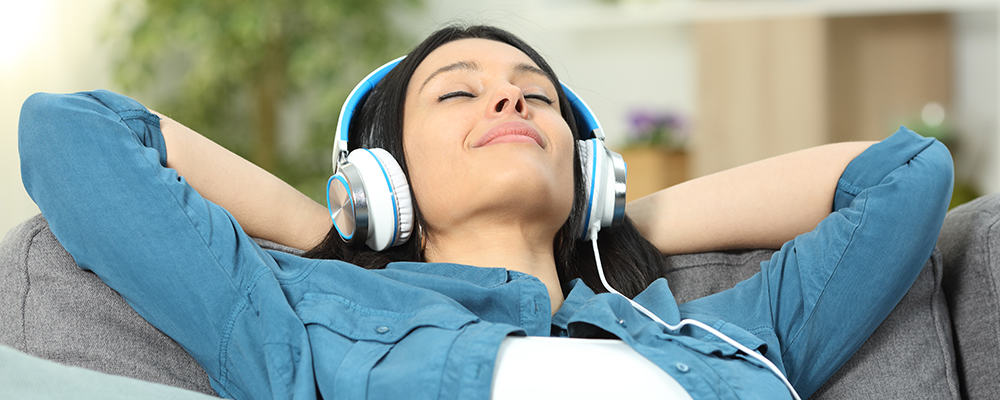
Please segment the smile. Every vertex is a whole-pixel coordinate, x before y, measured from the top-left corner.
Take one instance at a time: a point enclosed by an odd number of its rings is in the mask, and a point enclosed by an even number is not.
[[[479,138],[472,147],[475,148],[498,143],[536,143],[539,147],[544,148],[544,143],[539,132],[525,123],[517,121],[513,121],[498,125],[489,130],[486,134]]]

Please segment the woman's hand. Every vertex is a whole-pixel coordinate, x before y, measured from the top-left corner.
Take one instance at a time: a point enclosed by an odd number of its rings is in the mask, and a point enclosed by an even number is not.
[[[765,159],[687,181],[627,203],[626,212],[642,235],[665,254],[675,254],[734,249],[777,248],[798,235],[813,230],[821,220],[831,213],[836,184],[848,163],[877,141],[864,141],[827,144]]]
[[[160,126],[167,149],[167,167],[175,169],[196,190],[205,198],[223,207],[233,215],[247,234],[303,250],[307,250],[318,244],[330,229],[331,223],[326,207],[314,201],[272,174],[226,149],[185,126],[160,113],[150,110],[160,117]]]

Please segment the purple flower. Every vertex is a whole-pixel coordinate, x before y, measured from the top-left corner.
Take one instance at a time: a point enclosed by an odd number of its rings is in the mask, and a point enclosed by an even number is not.
[[[655,128],[657,115],[641,109],[630,111],[628,115],[631,128],[629,132],[629,138],[640,140],[643,138],[648,136]]]
[[[672,148],[683,148],[688,137],[685,119],[677,113],[669,110],[655,110],[643,108],[637,108],[630,111],[627,115],[630,127],[627,136],[628,141],[633,145],[648,146],[664,146]]]

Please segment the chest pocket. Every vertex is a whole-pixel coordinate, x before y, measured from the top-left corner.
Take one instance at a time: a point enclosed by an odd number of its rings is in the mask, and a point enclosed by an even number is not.
[[[350,341],[334,373],[331,389],[335,389],[337,399],[365,399],[367,395],[368,379],[371,371],[397,343],[415,329],[429,326],[452,330],[456,330],[479,319],[474,314],[449,304],[438,304],[421,307],[410,312],[402,312],[368,307],[341,296],[323,293],[308,293],[296,306],[296,310],[306,325],[318,325]],[[317,377],[318,380],[330,380],[330,378]]]
[[[698,333],[697,337],[677,336],[673,339],[685,346],[700,353],[725,358],[739,358],[747,361],[762,368],[769,369],[764,363],[751,356],[744,354],[736,347],[728,343],[705,330],[697,327],[693,327],[694,332]],[[748,348],[763,354],[767,351],[768,346],[764,340],[740,327],[723,321],[717,321],[710,325],[718,331]]]

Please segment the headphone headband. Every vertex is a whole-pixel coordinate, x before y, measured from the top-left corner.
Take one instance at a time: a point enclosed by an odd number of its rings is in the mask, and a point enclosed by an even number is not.
[[[332,156],[332,166],[334,172],[338,171],[339,162],[346,159],[349,150],[348,143],[350,123],[362,99],[397,65],[407,56],[402,56],[386,63],[370,73],[355,86],[344,103],[337,123],[336,134]],[[603,129],[590,108],[573,90],[564,83],[559,82],[566,97],[571,106],[575,121],[583,139],[596,138],[603,142],[605,138]]]
[[[402,56],[388,62],[370,73],[355,86],[352,90],[342,106],[336,129],[336,139],[334,143],[334,150],[332,155],[333,167],[335,173],[338,169],[338,160],[345,160],[348,152],[348,146],[349,128],[350,122],[360,102],[370,91],[374,89],[375,85],[386,75],[400,62],[406,57]]]

